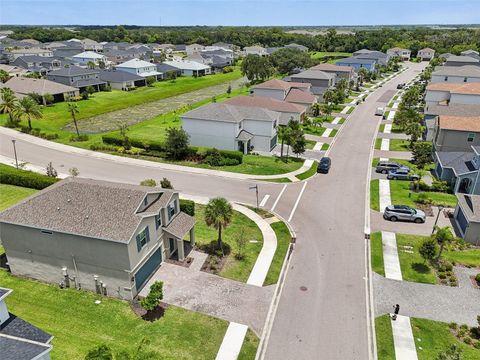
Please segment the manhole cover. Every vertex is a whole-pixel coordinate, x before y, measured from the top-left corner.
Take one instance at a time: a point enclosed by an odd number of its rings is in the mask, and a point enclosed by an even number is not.
[[[302,291],[306,291],[309,289],[305,286],[301,286],[300,289]]]

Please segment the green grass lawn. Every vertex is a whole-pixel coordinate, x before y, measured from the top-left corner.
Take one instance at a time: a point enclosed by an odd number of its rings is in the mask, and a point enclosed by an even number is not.
[[[335,137],[335,135],[336,135],[338,131],[337,129],[333,129],[329,135],[329,137]]]
[[[419,253],[418,250],[420,246],[425,238],[424,236],[401,234],[396,234],[398,252],[403,279],[406,281],[410,281],[422,283],[433,284],[437,283],[435,274],[431,267],[426,263]],[[411,246],[414,248],[409,250],[413,251],[413,253],[408,253],[403,250],[402,246]]]
[[[277,283],[291,238],[290,232],[287,226],[284,222],[280,221],[281,222],[272,223],[271,226],[275,233],[277,238],[277,247],[271,264],[266,278],[263,285],[265,286]]]
[[[300,180],[304,180],[315,175],[317,170],[318,162],[316,161],[314,161],[310,168],[306,171],[300,174],[296,175],[296,177]]]
[[[389,115],[390,111],[388,110],[384,112],[384,118],[387,119]]]
[[[328,150],[330,146],[328,143],[323,143],[321,150],[324,151]]]
[[[321,126],[309,125],[302,125],[302,127],[305,133],[307,134],[321,136],[324,132],[326,128]]]
[[[334,119],[335,117],[331,115],[326,116],[322,115],[321,116],[315,117],[313,119],[314,121],[325,122],[331,123]]]
[[[94,303],[100,297],[94,293],[69,289],[61,289],[55,285],[50,285],[14,276],[0,269],[0,283],[5,287],[13,289],[13,293],[5,300],[10,311],[44,330],[54,336],[53,342],[52,359],[83,359],[88,350],[102,343],[109,345],[116,352],[124,350],[132,351],[144,337],[148,338],[151,342],[147,349],[157,351],[161,357],[167,359],[214,359],[217,353],[229,322],[172,306],[168,307],[163,317],[156,321],[151,322],[143,320],[135,315],[127,302],[111,298],[100,298],[102,302],[99,306]],[[254,350],[258,345],[258,339],[250,333],[242,349],[243,359],[253,359]]]
[[[385,276],[384,266],[383,253],[383,248],[381,232],[376,232],[371,234],[370,238],[371,262],[372,270],[380,275]]]
[[[244,215],[234,210],[234,216],[229,226],[222,231],[222,237],[224,244],[230,245],[231,251],[224,266],[218,275],[231,279],[243,282],[247,280],[263,245],[263,237],[261,231],[254,222]],[[208,227],[205,223],[205,205],[195,204],[195,217],[197,221],[195,227],[195,238],[197,246],[207,245],[217,240],[218,232],[214,227]],[[242,228],[247,241],[245,248],[243,260],[237,260],[234,255],[238,252],[238,247],[235,241],[235,237]],[[250,240],[256,241],[253,244]]]
[[[379,211],[379,179],[375,179],[370,181],[370,208],[374,210]]]
[[[391,323],[390,315],[384,315],[379,317],[375,318],[375,324],[376,342],[377,348],[378,360],[395,360],[395,353],[392,328]]]
[[[476,349],[461,342],[451,333],[447,323],[439,322],[425,319],[411,318],[411,323],[419,360],[428,360],[437,359],[438,354],[449,348],[452,344],[456,344],[462,351],[462,360],[476,360],[480,359],[480,349]]]
[[[446,259],[451,262],[454,262],[459,265],[478,267],[480,268],[480,249],[469,249],[465,250],[451,251],[447,250],[443,252],[442,257]]]
[[[380,124],[379,129],[378,131],[383,133],[384,132],[385,124]]]
[[[12,185],[4,184],[0,184],[0,211],[1,211],[17,203],[23,199],[37,192],[38,190],[27,188]]]
[[[407,205],[413,207],[417,206],[417,200],[420,192],[414,192],[410,190],[410,181],[394,180],[390,180],[390,187],[392,204],[399,205]],[[457,200],[456,196],[453,194],[444,193],[440,192],[428,192],[426,193],[431,200],[433,205],[440,205],[453,208],[456,206]]]
[[[380,138],[376,138],[375,143],[375,148],[376,150],[380,150],[381,149],[381,145],[382,139]]]
[[[390,143],[389,150],[392,151],[411,151],[410,147],[410,143],[408,140],[396,139],[390,139]]]
[[[313,149],[316,143],[316,141],[310,140],[306,140],[306,144],[305,148],[311,150]]]
[[[312,59],[321,59],[325,57],[332,57],[330,56],[339,57],[348,57],[352,55],[352,53],[342,52],[310,52],[310,55]],[[337,61],[337,59],[334,60]]]

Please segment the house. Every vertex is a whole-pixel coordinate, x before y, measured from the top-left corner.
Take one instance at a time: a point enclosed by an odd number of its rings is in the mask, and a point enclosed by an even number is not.
[[[47,94],[53,95],[54,99],[54,102],[64,101],[71,97],[79,96],[79,89],[74,87],[43,79],[37,79],[22,77],[13,77],[4,84],[4,86],[9,88],[16,93],[25,96],[34,93],[43,97]]]
[[[161,79],[162,74],[159,72],[157,70],[156,64],[151,63],[146,61],[135,58],[118,65],[116,68],[118,70],[124,71],[140,76],[144,78],[151,77],[155,77],[156,80]]]
[[[322,63],[324,64],[319,64],[310,68],[310,70],[315,70],[322,71],[326,73],[336,74],[336,82],[340,79],[346,79],[348,83],[355,82],[357,77],[353,67],[349,66],[339,66],[334,64]]]
[[[358,59],[369,60],[375,60],[377,65],[382,66],[387,66],[388,61],[389,59],[389,55],[379,51],[369,50],[365,50],[360,53],[356,52],[355,54],[354,52],[354,57]]]
[[[467,117],[459,116],[448,116],[442,115],[437,117],[433,134],[433,146],[436,151],[469,151],[472,146],[480,146],[480,115]]]
[[[308,113],[313,104],[317,102],[317,97],[311,93],[311,83],[297,83],[276,79],[272,79],[257,85],[252,88],[251,93],[256,97],[267,97],[302,105],[306,105]]]
[[[41,281],[88,290],[132,301],[166,258],[174,258],[182,261],[195,242],[194,229],[195,219],[180,211],[179,192],[165,189],[70,177],[58,182],[0,213],[0,234],[12,274],[30,277]],[[183,240],[188,233],[189,241]]]
[[[271,55],[281,49],[283,48],[280,47],[267,47],[266,50],[267,55]]]
[[[390,58],[397,57],[401,59],[403,61],[408,61],[410,60],[411,52],[410,50],[397,47],[393,47],[395,48],[388,49],[386,53],[389,57]]]
[[[467,56],[476,55],[478,56],[479,54],[479,52],[472,49],[467,50],[463,51],[462,50],[461,55]]]
[[[480,83],[475,83],[431,83],[426,88],[425,100],[426,106],[441,104],[451,104],[449,103],[465,104],[480,105]]]
[[[9,312],[6,303],[6,298],[13,292],[11,289],[0,287],[0,352],[2,360],[50,360],[50,353],[52,349],[51,341],[54,337],[39,328],[22,319],[14,314]]]
[[[137,87],[146,86],[146,80],[145,78],[135,74],[117,69],[99,69],[99,78],[113,89],[123,90],[126,91],[131,90]]]
[[[417,54],[417,57],[420,58],[421,61],[429,61],[434,58],[435,52],[435,50],[430,48],[424,48],[420,50],[419,50]]]
[[[11,62],[11,64],[22,68],[31,72],[37,72],[43,75],[45,75],[47,72],[61,68],[68,64],[68,63],[57,58],[53,57],[44,57],[35,55],[33,56],[26,56],[18,57],[15,61]]]
[[[177,77],[182,75],[182,70],[176,67],[163,63],[158,63],[160,64],[156,64],[157,70],[158,72],[162,73],[162,79],[167,79],[172,76]]]
[[[21,67],[13,65],[0,64],[0,70],[2,70],[8,73],[8,75],[12,77],[15,76],[23,76],[27,74],[28,74],[29,71]]]
[[[240,106],[259,107],[280,113],[279,125],[287,125],[290,120],[301,122],[303,121],[306,113],[306,107],[302,105],[267,97],[259,96],[236,96],[224,102],[229,105]]]
[[[255,55],[264,56],[268,55],[267,51],[264,47],[256,45],[252,46],[244,47],[244,48],[245,55]]]
[[[87,38],[83,39],[79,42],[83,45],[84,50],[89,51],[94,51],[96,52],[103,51],[103,45],[94,40]]]
[[[93,64],[98,65],[102,62],[107,65],[107,59],[105,55],[90,51],[86,51],[80,53],[73,56],[72,55],[72,60],[82,65],[88,65],[88,63],[95,63]]]
[[[286,101],[293,104],[297,104],[305,107],[306,113],[311,113],[313,105],[318,102],[318,98],[309,92],[310,91],[301,90],[297,88],[291,88],[285,98],[285,102]]]
[[[480,66],[465,65],[463,66],[442,66],[436,67],[435,71],[432,72],[431,79],[431,83],[440,83],[442,82],[457,83],[480,82]]]
[[[480,147],[471,146],[471,149],[464,151],[438,151],[434,152],[434,157],[435,167],[434,171],[437,178],[448,183],[454,193],[480,194],[480,182],[479,178],[480,172]]]
[[[99,76],[99,71],[95,69],[82,68],[77,66],[71,65],[73,66],[66,67],[56,70],[51,71],[47,75],[48,80],[78,88],[80,92],[85,91],[87,87],[91,86],[97,90],[95,91],[100,91],[106,84],[106,82],[101,80]]]
[[[215,42],[217,43],[213,43],[212,46],[225,49],[232,50],[232,52],[235,48],[235,46],[234,45],[230,43],[220,42]]]
[[[456,194],[458,202],[454,213],[454,217],[456,228],[459,232],[462,238],[466,241],[477,246],[480,246],[480,195]]]
[[[196,77],[211,74],[211,67],[207,65],[195,61],[183,60],[173,60],[169,61],[166,61],[162,63],[180,70],[182,75],[187,76],[192,76]]]
[[[287,48],[294,49],[298,50],[302,52],[308,52],[308,47],[294,43],[290,43],[292,44],[285,45],[284,48]]]
[[[292,74],[289,78],[289,80],[295,83],[309,83],[311,86],[311,92],[317,96],[322,97],[324,92],[328,89],[334,87],[336,79],[336,75],[332,73],[327,73],[322,71],[316,70],[307,70],[296,74]]]
[[[187,56],[199,52],[205,48],[203,45],[198,44],[194,43],[195,44],[186,45],[185,51],[186,51]]]
[[[10,50],[7,55],[10,61],[12,62],[16,59],[21,56],[32,56],[51,57],[53,56],[53,52],[51,50],[38,48],[27,48],[23,49],[18,49]]]
[[[371,72],[375,71],[377,62],[375,59],[362,59],[355,57],[347,57],[349,58],[344,58],[337,61],[336,60],[336,65],[339,66],[346,67],[350,67],[354,68],[354,70],[358,72],[359,69],[364,68]]]
[[[74,56],[75,56],[84,52],[83,46],[81,43],[73,42],[66,42],[66,45],[62,47],[55,48],[53,49],[53,53],[54,57],[63,59],[68,60],[72,60]]]
[[[280,119],[280,113],[258,107],[229,105],[224,103],[211,103],[182,114],[182,127],[189,135],[191,145],[196,146],[222,149],[227,150],[238,150],[246,153],[251,150],[269,152],[277,145],[277,129]]]
[[[444,64],[446,66],[463,66],[468,65],[480,67],[480,60],[470,56],[466,56],[462,55],[463,56],[450,55],[446,60]]]

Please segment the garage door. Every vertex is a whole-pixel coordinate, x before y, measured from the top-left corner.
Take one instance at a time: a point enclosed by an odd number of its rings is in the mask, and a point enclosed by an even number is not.
[[[157,270],[161,263],[162,259],[161,248],[158,248],[151,256],[140,269],[136,272],[135,277],[136,288],[138,292],[147,281],[153,273]]]
[[[458,209],[458,210],[456,219],[463,234],[465,234],[465,232],[468,222],[461,208]]]

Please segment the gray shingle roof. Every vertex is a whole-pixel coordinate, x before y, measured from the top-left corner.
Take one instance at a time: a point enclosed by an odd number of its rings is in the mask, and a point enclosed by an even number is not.
[[[171,234],[179,239],[183,239],[185,236],[195,224],[195,218],[185,213],[179,212],[174,218],[163,230]]]
[[[480,77],[480,66],[465,65],[463,66],[438,66],[432,74],[433,77],[435,75],[440,76],[455,76],[476,77]]]
[[[65,67],[60,69],[56,70],[50,72],[49,75],[56,76],[63,76],[67,77],[81,75],[98,74],[99,72],[98,70],[92,69],[88,69],[73,65],[66,68]]]
[[[271,121],[278,120],[280,114],[263,108],[246,106],[239,106],[217,103],[210,103],[183,114],[183,117],[187,118],[203,120],[219,121],[237,123],[245,119]]]
[[[456,194],[459,204],[464,211],[468,219],[472,222],[480,222],[480,195],[472,195],[460,193]]]
[[[442,115],[463,116],[478,116],[480,113],[480,105],[466,104],[459,104],[451,103],[448,105],[430,105],[425,109],[424,113],[428,115]]]
[[[457,175],[458,175],[474,171],[476,170],[472,162],[473,156],[473,152],[435,152],[443,168],[452,168]]]
[[[451,55],[446,59],[446,63],[452,63],[461,62],[470,63],[474,63],[474,64],[479,62],[479,60],[474,58],[470,56],[461,56]]]
[[[375,59],[371,59],[352,57],[347,57],[349,58],[344,58],[337,61],[336,64],[340,63],[353,64],[372,64],[376,62],[376,60]]]
[[[27,360],[34,359],[49,350],[52,346],[43,344],[25,341],[21,339],[2,336],[0,334],[0,345],[2,360]]]
[[[144,78],[135,74],[129,72],[118,70],[100,70],[99,75],[99,76],[102,81],[113,82],[135,81],[140,80],[144,80]]]
[[[24,320],[9,312],[10,318],[6,321],[0,326],[0,334],[5,335],[12,336],[46,344],[52,339],[52,336],[44,331]]]
[[[143,216],[149,216],[157,214],[159,210],[167,205],[174,193],[170,190],[87,179],[68,178],[49,187],[6,210],[0,214],[0,222],[12,223],[47,230],[76,234],[83,236],[122,242],[128,242],[140,223]],[[145,211],[138,213],[137,209],[148,193],[158,194],[158,198]]]
[[[296,78],[301,79],[316,79],[327,80],[331,79],[336,75],[329,73],[328,73],[318,70],[307,70],[300,73],[291,75],[290,77],[294,82]]]

